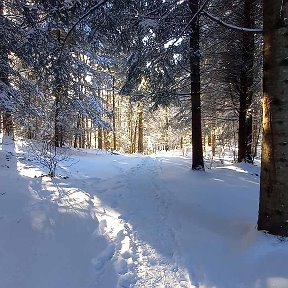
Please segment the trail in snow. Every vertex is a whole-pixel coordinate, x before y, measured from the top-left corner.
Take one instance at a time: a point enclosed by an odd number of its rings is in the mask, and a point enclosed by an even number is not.
[[[99,286],[102,281],[101,276],[105,270],[105,265],[111,261],[114,263],[115,270],[119,274],[117,287],[193,287],[190,283],[188,273],[178,264],[178,256],[175,248],[176,244],[173,232],[166,222],[168,206],[161,194],[162,184],[157,181],[159,167],[156,160],[145,156],[136,166],[124,171],[120,169],[122,175],[113,180],[115,183],[114,189],[104,194],[100,194],[101,203],[106,207],[102,214],[95,212],[97,218],[100,223],[99,228],[99,232],[110,240],[112,244],[106,248],[101,255],[93,260],[95,268],[99,272],[97,277]],[[116,212],[108,207],[117,207]],[[96,208],[99,203],[95,200]],[[97,184],[101,187],[101,182]]]

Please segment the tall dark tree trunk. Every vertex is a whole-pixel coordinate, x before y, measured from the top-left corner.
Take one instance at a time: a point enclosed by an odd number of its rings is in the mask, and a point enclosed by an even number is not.
[[[6,90],[9,85],[9,81],[8,76],[9,75],[8,68],[8,54],[9,52],[5,44],[5,32],[4,28],[0,30],[0,93],[2,89],[4,95],[5,93],[5,88]],[[13,136],[13,127],[12,112],[8,109],[5,106],[0,112],[2,112],[3,128],[3,132],[4,134],[9,136]],[[0,0],[0,17],[4,17],[4,4],[2,0]],[[5,19],[4,18],[0,20],[1,22]]]
[[[61,99],[60,92],[58,89],[60,89],[59,85],[56,92],[55,95],[55,117],[54,124],[55,122],[54,129],[54,142],[56,147],[61,147],[61,130],[62,132],[61,126],[60,113]]]
[[[100,127],[98,127],[97,132],[97,148],[102,150],[103,148],[103,129]],[[98,96],[100,100],[102,97],[101,89],[98,89]]]
[[[112,106],[113,114],[112,118],[113,130],[113,150],[115,150],[117,149],[117,145],[116,130],[116,113],[115,96],[115,80],[114,76],[112,76],[113,78],[112,83],[113,81],[112,86]]]
[[[288,0],[264,0],[264,55],[263,102],[263,131],[262,154],[261,176],[260,185],[260,199],[258,225],[258,230],[265,230],[272,234],[284,236],[288,236],[288,183],[287,179],[288,171],[288,69]]]
[[[82,116],[78,115],[77,114],[76,123],[76,129],[74,137],[74,142],[73,146],[74,148],[78,148],[80,145],[80,134],[79,136],[80,124],[81,119],[80,117]]]
[[[252,162],[252,113],[248,111],[251,107],[253,96],[253,83],[254,79],[253,75],[254,53],[255,44],[254,43],[254,34],[245,32],[244,31],[242,41],[242,61],[240,79],[240,96],[239,119],[238,146],[238,163],[243,161],[248,162]],[[244,17],[244,27],[254,28],[255,18],[255,1],[251,0],[244,0],[244,12],[243,10]]]
[[[202,141],[201,116],[201,111],[200,88],[200,53],[199,46],[200,38],[199,19],[197,16],[197,19],[191,23],[190,42],[190,65],[191,73],[190,71],[191,83],[191,98],[192,120],[192,170],[204,170],[203,152]],[[199,0],[189,0],[189,9],[190,7],[192,17],[196,14],[199,8]]]
[[[65,129],[63,113],[64,109],[63,110],[65,100],[68,96],[68,84],[65,78],[65,74],[63,71],[62,65],[64,64],[61,57],[56,60],[54,70],[55,84],[54,88],[55,104],[55,116],[54,123],[55,121],[54,130],[54,142],[56,147],[63,147],[64,143],[64,135]],[[64,31],[58,28],[55,33],[59,45],[61,48],[66,35]]]

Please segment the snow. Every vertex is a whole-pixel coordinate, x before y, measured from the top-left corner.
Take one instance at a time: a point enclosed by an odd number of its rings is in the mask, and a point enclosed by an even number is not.
[[[36,163],[28,152],[24,142],[3,138],[0,147],[0,287],[7,288],[89,288],[137,287],[266,288],[288,288],[288,239],[281,239],[256,230],[259,182],[259,166],[244,164],[216,163],[204,173],[190,170],[191,160],[176,152],[163,152],[148,156],[139,155],[113,154],[96,150],[71,150],[72,156],[68,163],[62,163],[55,178],[40,176],[48,172]]]

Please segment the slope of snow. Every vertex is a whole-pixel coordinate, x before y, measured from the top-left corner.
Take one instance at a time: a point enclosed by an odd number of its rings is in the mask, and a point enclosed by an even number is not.
[[[259,288],[288,288],[288,241],[256,231],[259,182],[259,167],[242,164],[231,164],[219,165],[204,173],[191,171],[189,158],[180,156],[180,153],[159,153],[151,156],[131,155],[114,155],[93,150],[73,150],[69,163],[62,163],[58,172],[60,176],[51,179],[40,175],[47,172],[29,156],[23,143],[3,139],[0,149],[0,288],[83,288],[144,287]]]

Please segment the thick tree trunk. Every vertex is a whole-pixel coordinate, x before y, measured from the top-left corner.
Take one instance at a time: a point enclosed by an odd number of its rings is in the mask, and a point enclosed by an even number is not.
[[[6,46],[5,45],[5,31],[4,29],[0,29],[0,93],[2,89],[5,95],[5,87],[9,86],[9,82],[8,75],[9,73],[7,68],[8,66],[8,52],[9,52]],[[9,136],[13,136],[13,125],[12,114],[10,110],[4,107],[4,109],[2,109],[3,131],[4,134]],[[4,6],[3,1],[0,0],[0,17],[4,15]]]
[[[238,139],[238,162],[246,161],[246,138],[245,140],[246,132],[246,94],[241,91],[239,96],[240,96],[239,116],[239,120]]]
[[[261,176],[260,185],[260,199],[258,225],[258,230],[265,230],[272,234],[284,236],[288,236],[288,183],[287,179],[288,171],[288,75],[288,5],[288,0],[264,0],[264,70],[263,89],[264,93],[263,100],[263,131],[262,154]]]
[[[200,88],[200,55],[199,44],[200,40],[199,36],[200,32],[199,25],[199,21],[198,19],[191,24],[190,41],[190,62],[191,92],[191,98],[192,120],[192,170],[204,170],[203,152],[202,141],[201,116],[201,111]],[[199,0],[189,0],[189,9],[190,7],[192,17],[196,14],[199,8]]]
[[[238,163],[243,161],[248,162],[252,162],[252,114],[248,112],[252,103],[253,93],[252,88],[254,79],[253,75],[254,53],[254,33],[243,33],[242,44],[242,67],[240,77],[240,96],[239,119],[238,146]],[[255,4],[250,0],[244,0],[244,12],[243,10],[244,17],[244,27],[254,28],[255,16]]]

